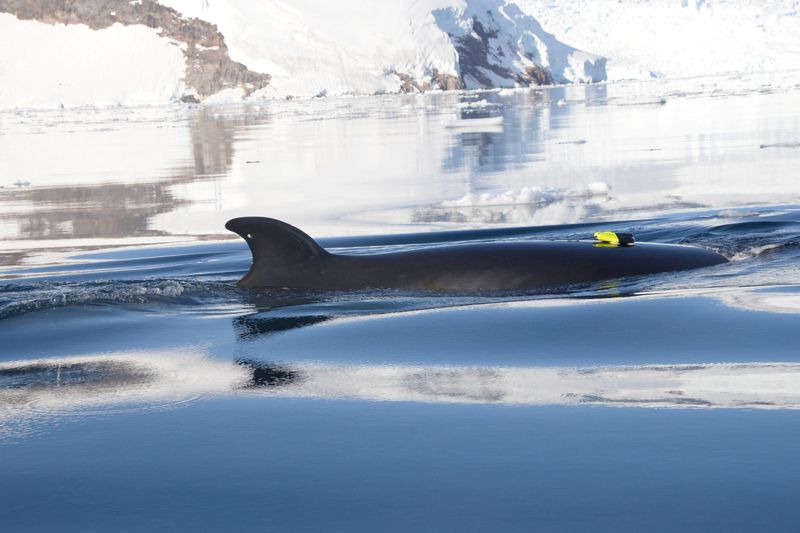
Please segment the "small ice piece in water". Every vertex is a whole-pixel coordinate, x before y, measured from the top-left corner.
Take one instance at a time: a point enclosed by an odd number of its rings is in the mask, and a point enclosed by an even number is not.
[[[608,195],[611,188],[607,183],[596,181],[588,184],[583,184],[570,188],[544,188],[536,186],[526,186],[517,191],[509,190],[498,194],[486,193],[479,194],[469,193],[458,199],[443,201],[440,205],[447,208],[486,206],[547,204],[567,199],[588,198]]]
[[[495,131],[503,126],[504,120],[502,116],[496,116],[498,117],[467,118],[459,119],[445,124],[445,128],[475,131]]]
[[[493,103],[485,100],[478,100],[471,102],[460,102],[456,105],[459,109],[470,108],[480,108],[495,107],[500,104]]]
[[[762,144],[758,147],[762,149],[767,148],[800,148],[800,142],[796,141],[790,142],[782,142],[766,144]]]
[[[620,100],[615,105],[622,106],[652,105],[663,105],[667,103],[666,99],[662,97],[658,97],[654,98],[644,97],[646,98],[635,98]]]

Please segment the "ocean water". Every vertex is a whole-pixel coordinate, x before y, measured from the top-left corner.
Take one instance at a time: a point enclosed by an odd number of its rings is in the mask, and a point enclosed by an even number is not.
[[[796,531],[800,427],[800,98],[796,73],[538,89],[251,103],[242,106],[20,111],[0,114],[0,518],[3,531],[169,530],[676,531]],[[246,244],[223,230],[225,220],[240,215],[272,216],[296,224],[335,252],[357,254],[475,242],[584,239],[603,229],[634,232],[638,240],[707,247],[732,260],[721,266],[539,291],[477,295],[368,290],[353,293],[247,292],[234,287],[251,263]]]

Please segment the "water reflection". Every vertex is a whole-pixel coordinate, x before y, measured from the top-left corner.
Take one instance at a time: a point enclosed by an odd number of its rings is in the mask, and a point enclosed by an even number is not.
[[[459,120],[467,124],[470,120],[497,117],[502,118],[502,125],[486,131],[463,128],[453,130],[453,141],[448,147],[442,162],[442,172],[464,172],[466,176],[466,189],[469,193],[484,190],[488,184],[480,180],[484,174],[502,172],[509,169],[527,166],[530,162],[544,160],[544,137],[552,125],[550,120],[551,108],[563,91],[555,90],[534,90],[506,95],[495,93],[486,93],[475,99],[462,98],[460,102]]]
[[[256,360],[220,361],[193,351],[175,352],[159,351],[123,353],[0,363],[0,427],[21,419],[31,420],[55,414],[112,413],[119,409],[145,409],[179,404],[210,395],[259,394],[288,397],[446,403],[478,403],[512,405],[597,405],[638,407],[800,409],[800,363],[693,364],[597,367],[580,368],[566,367],[433,366],[308,363],[274,363]],[[0,433],[11,431],[5,426]]]
[[[243,340],[249,340],[254,339],[260,336],[280,333],[325,322],[334,319],[336,316],[328,315],[277,316],[242,316],[234,319],[234,330],[239,338]]]
[[[189,156],[175,166],[157,170],[164,175],[144,176],[132,183],[116,182],[86,183],[78,176],[75,184],[20,188],[0,191],[0,202],[17,207],[0,214],[0,224],[7,228],[5,237],[21,240],[37,240],[102,238],[106,239],[132,237],[168,235],[170,231],[151,228],[153,217],[193,204],[193,200],[176,194],[176,187],[202,181],[219,179],[229,172],[233,157],[235,140],[241,130],[268,122],[268,115],[247,109],[236,114],[222,114],[207,108],[196,108],[186,122],[189,135]],[[159,124],[153,123],[148,126],[155,129]],[[115,135],[114,131],[108,132],[112,139]]]
[[[671,91],[669,82],[632,85],[599,85],[495,91],[262,103],[236,107],[198,107],[148,111],[146,120],[132,121],[138,111],[73,111],[29,116],[2,114],[1,150],[11,155],[0,162],[1,232],[6,239],[36,240],[174,235],[219,235],[228,217],[256,213],[289,220],[318,236],[378,233],[489,224],[557,224],[613,217],[631,218],[645,212],[752,203],[792,202],[800,198],[795,172],[798,150],[763,149],[759,146],[789,146],[800,137],[796,119],[799,109],[792,88],[775,82],[775,92],[760,94],[757,80],[751,80],[753,90],[719,96],[719,86],[697,82],[699,92]],[[483,206],[441,209],[441,204],[468,195],[535,187],[569,189],[597,181],[612,187],[606,202],[559,202],[548,205]],[[751,189],[753,175],[761,176],[758,194]],[[11,187],[17,180],[30,182],[30,188]],[[3,243],[10,252],[14,243]]]
[[[12,232],[14,239],[31,240],[133,237],[165,235],[167,231],[150,229],[149,220],[157,214],[167,212],[186,203],[186,201],[175,198],[170,190],[170,185],[193,178],[182,176],[166,181],[136,184],[109,184],[32,188],[4,193],[4,202],[31,205],[33,209],[20,213],[0,213],[0,221],[14,228]]]
[[[721,302],[730,307],[745,310],[784,314],[800,314],[800,288],[794,287],[783,287],[745,291],[728,291],[719,293],[717,297]]]

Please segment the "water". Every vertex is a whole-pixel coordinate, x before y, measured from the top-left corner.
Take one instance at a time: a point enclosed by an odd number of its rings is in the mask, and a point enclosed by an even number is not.
[[[789,73],[768,76],[494,92],[338,99],[201,108],[26,111],[0,114],[0,232],[0,499],[3,530],[169,529],[342,530],[793,530],[797,523],[800,362],[795,340],[800,322],[800,166],[800,87]],[[226,219],[244,214],[286,218],[341,253],[370,253],[465,242],[586,238],[603,229],[635,232],[638,240],[708,246],[732,260],[718,267],[528,293],[440,295],[387,291],[249,294],[232,286],[250,264],[249,250],[222,230]],[[497,201],[508,190],[515,203]],[[517,201],[526,186],[530,202]]]

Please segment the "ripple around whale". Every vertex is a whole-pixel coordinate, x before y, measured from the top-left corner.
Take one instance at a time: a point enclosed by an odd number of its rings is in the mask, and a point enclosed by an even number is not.
[[[248,268],[251,256],[241,242],[224,241],[165,248],[144,248],[86,252],[73,255],[70,262],[59,267],[6,269],[0,284],[0,319],[51,309],[80,305],[125,306],[133,305],[214,312],[248,313],[255,309],[287,308],[287,302],[299,298],[294,316],[314,314],[312,308],[304,309],[302,301],[314,306],[326,301],[322,315],[381,312],[384,307],[399,310],[523,298],[530,299],[568,296],[562,291],[514,291],[504,294],[490,292],[452,297],[409,291],[366,290],[354,295],[316,294],[305,291],[280,291],[262,294],[241,292],[234,289],[233,284]],[[758,216],[768,220],[752,221],[752,209],[740,210],[741,220],[714,226],[716,212],[674,216],[660,220],[581,224],[530,228],[510,228],[360,237],[326,238],[319,242],[336,250],[365,253],[426,249],[452,243],[527,242],[531,239],[550,239],[579,238],[599,229],[611,227],[634,232],[643,239],[699,245],[718,251],[733,261],[719,270],[656,275],[615,281],[613,294],[620,295],[678,286],[689,289],[725,285],[757,286],[792,282],[793,265],[798,258],[798,211],[791,208],[761,208]],[[571,297],[606,297],[608,292],[602,283],[570,288]],[[756,231],[742,231],[743,226]],[[726,212],[728,220],[734,215]]]

